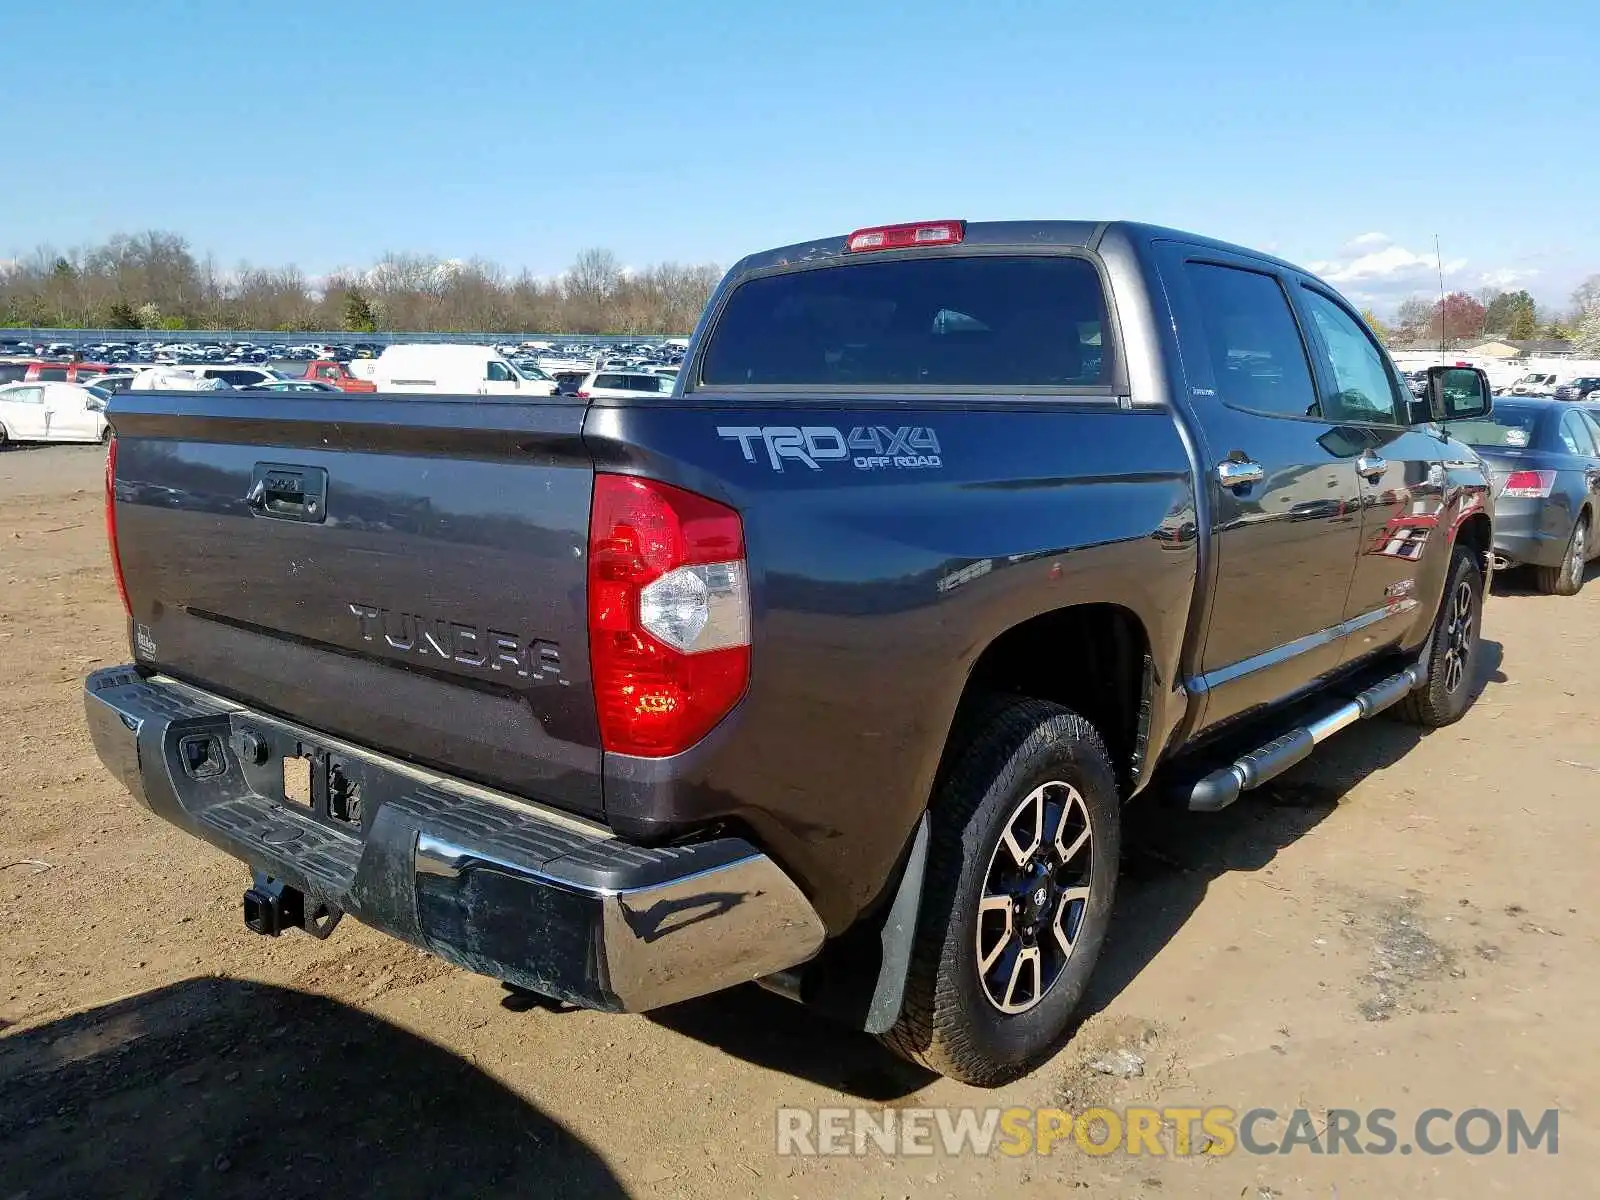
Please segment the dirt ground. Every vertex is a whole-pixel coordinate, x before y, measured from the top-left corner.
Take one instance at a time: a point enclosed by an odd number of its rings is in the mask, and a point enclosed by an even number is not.
[[[840,1031],[753,987],[642,1017],[503,1008],[502,989],[346,921],[330,941],[248,935],[238,914],[245,869],[138,808],[97,764],[82,722],[79,679],[93,667],[125,661],[124,632],[104,553],[99,451],[51,447],[0,454],[0,1197],[422,1195],[893,1197],[1455,1197],[1596,1195],[1600,1046],[1592,1015],[1599,979],[1595,799],[1600,783],[1596,718],[1600,580],[1569,600],[1498,585],[1486,611],[1480,701],[1461,725],[1425,738],[1394,722],[1357,726],[1291,775],[1221,814],[1135,813],[1113,934],[1077,1038],[1045,1069],[991,1094],[909,1070],[864,1036]],[[1088,1156],[1070,1145],[1047,1157],[778,1157],[776,1108],[1091,1105],[1265,1107],[1284,1115],[1257,1136],[1275,1140],[1292,1110],[1393,1108],[1402,1137],[1425,1108],[1559,1111],[1559,1153],[1362,1155]],[[1096,1073],[1087,1063],[1120,1044],[1144,1058],[1143,1075],[1123,1079]]]

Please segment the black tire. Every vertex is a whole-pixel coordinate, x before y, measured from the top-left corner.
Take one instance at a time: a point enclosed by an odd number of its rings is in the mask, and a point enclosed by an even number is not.
[[[8,450],[10,445],[9,436],[3,424],[0,424],[0,451]]]
[[[1407,722],[1427,728],[1441,728],[1462,718],[1472,701],[1479,652],[1484,591],[1484,575],[1478,555],[1468,547],[1457,545],[1453,552],[1448,580],[1434,624],[1428,675],[1394,710],[1396,715]],[[1460,622],[1468,622],[1464,632]]]
[[[1554,567],[1537,566],[1534,571],[1536,587],[1542,594],[1569,596],[1577,594],[1582,588],[1588,558],[1590,522],[1588,512],[1584,511],[1577,520],[1566,544],[1561,565]]]
[[[1120,800],[1114,770],[1100,735],[1087,721],[1061,706],[1032,699],[997,697],[963,723],[966,733],[953,768],[935,796],[923,894],[901,1016],[883,1040],[895,1053],[945,1075],[975,1086],[997,1086],[1021,1076],[1048,1060],[1070,1036],[1072,1018],[1100,954],[1112,910],[1120,850]],[[1015,871],[1025,896],[1003,918],[1004,944],[1015,947],[1003,1002],[990,999],[994,973],[1007,971],[1005,953],[987,973],[980,965],[985,928],[993,945],[995,911],[979,916],[979,901],[994,884],[993,871]],[[1001,840],[1038,793],[1041,864],[1052,897],[1042,903],[1024,868],[1000,856],[1017,853]],[[1032,1002],[1027,1011],[1003,1012],[1000,1003],[1012,1000],[1030,935],[1033,939]],[[1063,838],[1077,839],[1079,814],[1089,839],[1076,854],[1060,855]],[[1040,954],[1063,957],[1059,965],[1041,965]],[[1072,932],[1056,936],[1054,925],[1075,922]],[[1069,898],[1087,889],[1086,899]],[[1048,815],[1058,805],[1063,816]]]

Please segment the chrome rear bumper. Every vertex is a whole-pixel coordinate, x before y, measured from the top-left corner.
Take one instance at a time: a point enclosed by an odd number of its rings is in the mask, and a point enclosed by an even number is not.
[[[465,968],[586,1007],[624,1011],[646,1010],[756,979],[805,962],[823,945],[824,925],[792,880],[767,856],[742,838],[722,837],[685,846],[641,847],[620,841],[605,828],[425,770],[257,712],[175,680],[120,667],[94,673],[84,684],[88,725],[100,758],[139,801],[168,821],[305,895]],[[297,756],[310,759],[314,780],[311,808],[285,800],[282,763]],[[329,806],[330,778],[344,800]]]

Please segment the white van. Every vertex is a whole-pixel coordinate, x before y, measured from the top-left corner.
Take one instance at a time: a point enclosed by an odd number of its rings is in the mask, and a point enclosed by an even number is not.
[[[377,360],[372,380],[380,392],[547,396],[555,394],[556,384],[548,379],[536,379],[524,374],[494,349],[482,346],[438,344],[407,344],[387,346]]]

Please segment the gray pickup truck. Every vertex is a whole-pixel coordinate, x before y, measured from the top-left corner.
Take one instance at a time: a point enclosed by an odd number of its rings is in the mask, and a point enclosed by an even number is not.
[[[1183,233],[1122,222],[938,223],[879,227],[749,256],[729,273],[703,315],[674,393],[621,399],[127,392],[112,399],[107,518],[134,661],[86,680],[87,719],[102,760],[155,814],[251,866],[244,919],[261,934],[297,927],[325,937],[344,912],[471,970],[586,1007],[641,1011],[755,979],[877,1035],[906,1056],[972,1083],[993,1084],[1030,1070],[1061,1046],[1111,924],[1122,805],[1143,792],[1212,811],[1302,759],[1333,733],[1390,707],[1427,726],[1455,721],[1471,701],[1493,505],[1483,464],[1445,430],[1491,405],[1479,371],[1437,368],[1417,400],[1350,305],[1324,283],[1284,261]]]

